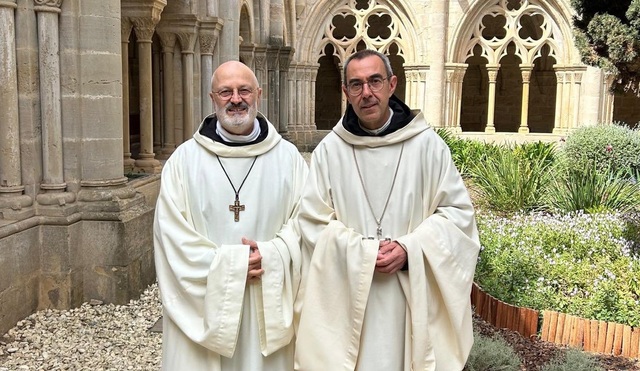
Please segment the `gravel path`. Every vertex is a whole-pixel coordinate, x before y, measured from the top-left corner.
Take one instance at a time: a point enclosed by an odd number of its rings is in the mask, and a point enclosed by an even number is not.
[[[145,291],[139,300],[133,300],[127,305],[104,305],[96,302],[83,304],[80,308],[62,311],[56,310],[45,310],[37,312],[21,321],[0,340],[0,371],[27,370],[118,370],[159,370],[161,360],[161,334],[148,331],[161,315],[161,306],[156,283]]]

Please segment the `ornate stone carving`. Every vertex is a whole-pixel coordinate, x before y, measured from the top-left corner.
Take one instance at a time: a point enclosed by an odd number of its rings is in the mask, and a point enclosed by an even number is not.
[[[163,52],[167,53],[171,53],[174,51],[176,39],[176,35],[174,33],[170,32],[166,32],[162,31],[163,32],[158,32],[158,36],[160,40],[162,46]]]
[[[60,8],[61,6],[62,0],[34,0],[35,5],[38,6],[47,7],[51,7]]]
[[[195,45],[195,32],[185,31],[180,31],[175,34],[180,43],[181,47],[182,53],[193,53]]]
[[[156,23],[153,19],[147,18],[133,18],[131,20],[134,26],[135,33],[138,40],[138,42],[147,42],[151,43],[153,35],[155,31],[155,27]]]
[[[212,55],[215,48],[216,42],[217,44],[218,35],[211,33],[206,32],[201,32],[199,36],[200,53],[204,55]]]
[[[128,18],[124,17],[121,20],[121,34],[122,42],[128,42],[133,28],[132,22],[128,19]]]
[[[255,64],[255,69],[258,70],[263,70],[265,67],[266,60],[266,56],[261,55],[259,56],[255,56],[254,60]]]

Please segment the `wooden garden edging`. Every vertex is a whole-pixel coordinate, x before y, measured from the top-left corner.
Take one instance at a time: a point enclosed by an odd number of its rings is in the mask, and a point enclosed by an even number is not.
[[[635,328],[617,323],[585,319],[567,314],[544,310],[543,314],[540,340],[581,349],[588,352],[636,358],[640,357],[640,328]],[[532,309],[514,306],[501,301],[486,293],[474,282],[471,293],[471,301],[475,311],[483,320],[499,328],[506,328],[517,332],[526,337],[538,336],[538,326],[539,312]]]

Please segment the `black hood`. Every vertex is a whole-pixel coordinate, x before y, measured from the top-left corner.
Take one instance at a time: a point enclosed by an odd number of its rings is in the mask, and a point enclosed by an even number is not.
[[[216,132],[217,122],[217,115],[211,115],[204,119],[201,127],[199,131],[200,134],[216,142],[224,144],[228,146],[243,146],[260,143],[265,140],[267,136],[269,131],[267,121],[260,115],[256,116],[260,127],[260,133],[258,137],[254,140],[250,142],[244,143],[233,143],[224,141]]]
[[[359,136],[383,136],[394,132],[406,126],[415,118],[415,114],[411,112],[410,108],[407,105],[394,95],[392,95],[389,100],[389,106],[393,111],[392,121],[388,127],[382,132],[376,135],[368,132],[362,129],[359,123],[359,120],[351,104],[348,104],[342,123],[343,127],[352,134]]]

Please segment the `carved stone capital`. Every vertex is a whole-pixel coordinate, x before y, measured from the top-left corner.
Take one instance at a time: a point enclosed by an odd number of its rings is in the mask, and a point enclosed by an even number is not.
[[[278,64],[279,60],[278,49],[273,48],[275,49],[269,49],[267,53],[267,66],[268,70],[278,70]]]
[[[176,36],[174,33],[170,32],[162,31],[158,31],[157,33],[160,40],[160,42],[162,46],[162,51],[165,53],[171,53],[174,51],[176,40]]]
[[[59,13],[61,12],[60,8],[62,3],[62,0],[34,0],[34,11],[39,12],[44,12]]]
[[[220,31],[222,28],[223,23],[222,20],[214,17],[208,17],[200,20],[199,39],[200,53],[204,55],[212,55],[218,40]]]
[[[192,30],[181,30],[175,34],[180,43],[181,47],[182,53],[193,53],[195,47],[196,35],[195,30],[191,31]]]
[[[152,39],[155,29],[156,22],[149,18],[135,18],[131,19],[138,42],[146,42],[151,43]]]
[[[122,42],[128,42],[134,25],[132,23],[128,18],[124,17],[121,20],[121,36]]]

